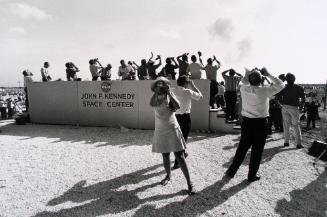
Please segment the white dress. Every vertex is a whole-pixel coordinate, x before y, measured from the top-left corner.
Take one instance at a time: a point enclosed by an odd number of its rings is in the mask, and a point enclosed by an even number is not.
[[[154,107],[155,113],[155,128],[153,142],[152,151],[158,153],[163,153],[176,152],[181,151],[185,149],[185,141],[174,113],[169,109],[167,99],[160,106]]]

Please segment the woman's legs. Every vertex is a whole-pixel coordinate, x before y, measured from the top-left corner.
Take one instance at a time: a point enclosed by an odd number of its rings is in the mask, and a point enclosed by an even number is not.
[[[192,183],[191,182],[188,168],[186,163],[185,158],[183,153],[185,153],[182,151],[178,151],[180,152],[174,152],[175,158],[176,158],[185,177],[187,182],[189,194],[191,195],[195,193],[193,187]]]
[[[166,176],[161,182],[162,185],[166,185],[170,179],[171,175],[170,160],[170,153],[162,153],[163,159],[163,164],[166,172]]]

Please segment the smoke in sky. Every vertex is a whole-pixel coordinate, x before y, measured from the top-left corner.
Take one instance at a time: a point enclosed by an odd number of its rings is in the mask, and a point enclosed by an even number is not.
[[[250,54],[252,47],[252,43],[250,39],[246,38],[238,42],[237,47],[239,53],[238,55],[238,59],[240,60],[246,57]]]
[[[230,40],[232,36],[233,30],[233,24],[231,19],[223,18],[219,18],[210,26],[209,27],[209,33],[214,37],[218,37],[225,40]]]

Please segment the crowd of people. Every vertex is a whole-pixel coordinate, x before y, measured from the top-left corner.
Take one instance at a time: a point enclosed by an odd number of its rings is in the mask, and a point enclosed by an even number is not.
[[[24,99],[25,95],[19,90],[5,90],[0,93],[0,108],[1,120],[13,119],[14,114],[21,111],[24,110],[24,106],[23,103],[21,103]]]

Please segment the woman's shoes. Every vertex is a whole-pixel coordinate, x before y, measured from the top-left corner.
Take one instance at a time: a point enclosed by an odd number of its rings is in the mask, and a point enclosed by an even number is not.
[[[159,183],[164,186],[167,185],[170,180],[170,177],[167,177],[167,176]]]
[[[188,194],[190,195],[194,195],[196,193],[194,187],[192,183],[188,185]]]

